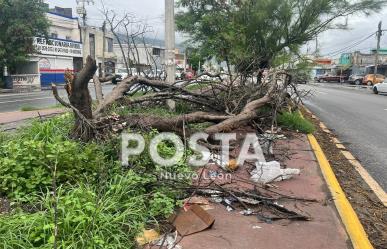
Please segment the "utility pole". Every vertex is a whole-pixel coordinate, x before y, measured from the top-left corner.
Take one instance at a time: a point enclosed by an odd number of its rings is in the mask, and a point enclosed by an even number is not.
[[[82,19],[81,32],[81,41],[83,45],[84,46],[85,46],[86,40],[86,33],[87,35],[86,29],[86,25],[87,11],[85,6],[86,2],[88,4],[94,4],[94,0],[76,0],[78,6],[77,7],[77,13]],[[85,59],[84,60],[85,62]]]
[[[87,12],[85,6],[86,2],[88,4],[94,4],[94,0],[76,0],[76,1],[78,5],[77,10],[78,16],[79,14],[82,19],[82,24],[84,28],[86,25]]]
[[[174,9],[174,0],[165,0],[165,49],[166,47],[165,56],[165,62],[167,74],[167,83],[173,84],[175,81],[175,73],[176,69],[175,60],[175,32]]]
[[[102,77],[105,77],[106,74],[105,69],[106,71],[105,64],[105,59],[106,43],[106,21],[104,21],[103,24],[102,28],[103,34],[103,44],[102,61],[101,67],[102,73]]]
[[[380,21],[378,25],[377,38],[377,47],[375,53],[375,57],[374,72],[374,76],[373,83],[376,83],[376,77],[378,66],[378,58],[380,47],[380,41],[382,34],[382,21]]]

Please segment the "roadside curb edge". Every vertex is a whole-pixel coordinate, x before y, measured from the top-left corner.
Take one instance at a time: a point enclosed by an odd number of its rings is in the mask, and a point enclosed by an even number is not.
[[[333,199],[337,210],[353,245],[354,249],[372,249],[373,247],[369,240],[367,235],[356,213],[350,203],[346,197],[344,192],[341,187],[332,169],[330,164],[316,139],[314,135],[308,134],[308,139],[314,153],[316,157],[325,180],[331,193]]]

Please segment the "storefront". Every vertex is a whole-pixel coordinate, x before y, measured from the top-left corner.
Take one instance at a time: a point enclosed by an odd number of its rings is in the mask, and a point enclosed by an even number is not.
[[[42,87],[47,87],[51,85],[51,83],[60,84],[65,83],[64,75],[66,70],[73,72],[79,71],[82,67],[82,45],[80,42],[70,41],[58,39],[51,39],[47,40],[43,38],[35,38],[34,42],[35,50],[39,53],[38,58],[38,66],[40,77],[40,82]]]

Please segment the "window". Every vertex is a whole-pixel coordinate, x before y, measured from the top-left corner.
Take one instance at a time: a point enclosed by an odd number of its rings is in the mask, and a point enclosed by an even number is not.
[[[51,33],[51,38],[57,39],[58,38],[58,34],[56,33]]]
[[[94,60],[95,58],[95,35],[93,34],[89,34],[89,43],[90,51],[90,55]]]
[[[158,48],[153,48],[152,50],[152,54],[156,56],[160,56],[161,52],[162,51]]]
[[[113,52],[113,39],[111,38],[106,38],[107,42],[107,52]]]

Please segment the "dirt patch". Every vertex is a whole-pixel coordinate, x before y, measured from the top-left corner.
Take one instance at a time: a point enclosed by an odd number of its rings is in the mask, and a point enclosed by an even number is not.
[[[7,199],[3,198],[0,197],[0,214],[8,213],[10,210],[10,203]]]
[[[335,135],[324,132],[319,125],[321,121],[308,113],[304,112],[305,117],[314,123],[316,130],[314,134],[329,161],[336,176],[348,199],[355,210],[374,247],[378,249],[383,249],[387,248],[387,208],[384,206],[355,169],[352,164],[348,161],[332,141]]]

